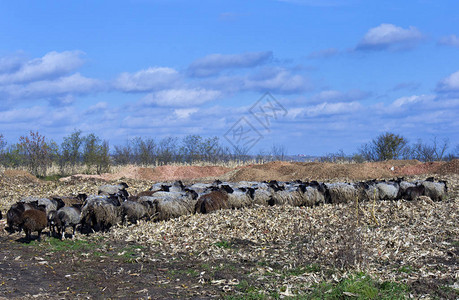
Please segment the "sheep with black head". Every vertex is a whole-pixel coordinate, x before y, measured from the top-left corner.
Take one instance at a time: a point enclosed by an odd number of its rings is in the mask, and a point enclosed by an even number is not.
[[[155,212],[153,203],[148,201],[141,201],[142,197],[146,196],[142,196],[136,201],[129,201],[131,200],[126,201],[121,204],[121,213],[122,223],[125,224],[128,222],[135,224],[140,220],[150,220],[152,216],[153,216]]]
[[[91,195],[85,202],[81,210],[81,222],[83,230],[108,231],[111,227],[120,223],[121,221],[121,214],[120,203],[118,199],[113,197],[107,196],[97,196]]]

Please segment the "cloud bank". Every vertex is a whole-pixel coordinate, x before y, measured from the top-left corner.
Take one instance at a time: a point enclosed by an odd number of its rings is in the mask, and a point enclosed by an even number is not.
[[[382,24],[378,26],[370,29],[364,36],[357,46],[355,50],[365,51],[372,50],[376,51],[381,50],[402,50],[412,48],[423,38],[423,34],[415,27],[411,26],[406,29],[390,24]]]

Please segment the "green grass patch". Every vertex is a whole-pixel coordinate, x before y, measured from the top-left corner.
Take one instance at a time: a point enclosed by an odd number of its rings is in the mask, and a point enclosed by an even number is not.
[[[322,283],[314,287],[314,290],[309,294],[298,298],[300,299],[377,299],[407,299],[409,290],[407,286],[403,284],[392,282],[387,282],[379,283],[368,275],[362,273],[358,273],[342,280],[338,284]]]
[[[397,272],[400,273],[404,273],[409,274],[413,273],[413,267],[409,265],[405,265],[407,266],[403,266],[397,269]]]
[[[321,269],[319,265],[317,264],[310,264],[312,265],[308,265],[295,268],[286,270],[285,273],[285,275],[289,275],[298,276],[307,273],[313,273],[321,271]]]
[[[104,256],[104,253],[98,251],[94,251],[93,254],[95,257],[99,257]]]
[[[212,245],[214,245],[218,247],[227,249],[231,248],[231,243],[225,240],[223,240],[218,242],[217,242]]]
[[[135,263],[138,256],[141,249],[145,248],[144,246],[138,245],[132,245],[126,247],[117,254],[120,258],[124,259],[124,262],[131,263]]]
[[[338,283],[323,282],[311,287],[312,291],[306,294],[298,295],[292,297],[289,299],[302,299],[306,300],[313,299],[334,299],[338,300],[345,299],[357,299],[361,300],[372,299],[394,300],[399,299],[408,299],[409,295],[409,289],[406,285],[394,282],[386,282],[380,283],[364,273],[357,273],[346,278],[344,278]],[[226,299],[280,299],[280,294],[286,290],[285,286],[281,287],[278,292],[271,292],[269,295],[262,293],[260,289],[252,285],[247,280],[242,280],[236,287],[237,294],[227,296]]]

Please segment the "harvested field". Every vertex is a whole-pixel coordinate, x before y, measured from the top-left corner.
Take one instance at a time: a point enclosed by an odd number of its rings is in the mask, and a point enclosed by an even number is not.
[[[306,296],[316,289],[319,283],[333,285],[357,272],[363,272],[379,282],[390,282],[407,288],[414,298],[458,299],[459,281],[459,176],[456,162],[425,164],[416,161],[334,165],[317,163],[303,164],[276,162],[259,166],[244,167],[221,175],[198,174],[199,178],[219,178],[232,181],[275,179],[281,180],[308,179],[335,181],[346,179],[350,181],[378,178],[390,178],[403,175],[412,180],[430,177],[448,181],[449,194],[446,200],[437,203],[423,196],[413,201],[385,201],[339,204],[329,204],[308,208],[284,206],[264,206],[234,210],[222,210],[209,214],[197,214],[159,222],[141,222],[137,225],[112,228],[109,232],[87,235],[77,234],[74,241],[43,237],[43,242],[24,243],[23,233],[9,235],[3,230],[5,222],[0,219],[0,298],[103,298],[115,297],[134,298],[190,298],[233,297],[272,298],[292,296]],[[5,173],[0,175],[0,208],[4,214],[9,205],[28,195],[44,197],[57,194],[66,195],[81,193],[96,194],[99,186],[108,182],[99,178],[84,179],[77,177],[61,182],[42,182],[22,173]],[[168,178],[123,178],[132,194],[148,189],[154,181],[177,179],[173,171]]]

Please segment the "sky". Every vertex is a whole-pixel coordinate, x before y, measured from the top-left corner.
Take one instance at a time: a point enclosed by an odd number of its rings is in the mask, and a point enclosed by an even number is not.
[[[110,145],[120,145],[135,137],[160,139],[171,136],[181,138],[192,133],[206,137],[218,136],[223,145],[249,148],[252,154],[268,151],[274,145],[283,145],[289,154],[321,155],[342,150],[346,153],[356,152],[361,145],[385,132],[400,134],[412,142],[448,138],[452,149],[459,140],[459,1],[454,1],[275,0],[227,1],[158,0],[104,1],[0,1],[0,132],[10,145],[33,130],[59,143],[76,129],[110,141]]]

